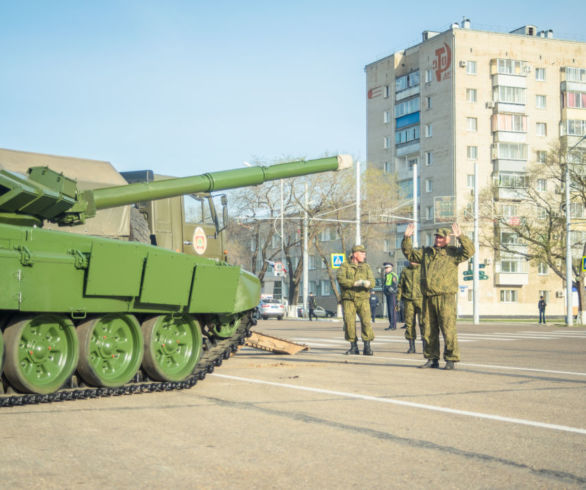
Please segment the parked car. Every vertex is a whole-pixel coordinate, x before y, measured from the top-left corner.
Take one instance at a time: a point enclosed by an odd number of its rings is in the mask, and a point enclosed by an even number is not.
[[[314,310],[315,316],[316,316],[320,318],[332,318],[336,316],[336,313],[333,311],[324,309],[322,306],[317,306]],[[304,317],[303,312],[304,312],[303,307],[303,305],[298,305],[297,308],[297,316],[300,318]]]
[[[320,306],[317,306],[314,310],[315,317],[316,316],[322,318],[331,318],[335,316],[335,312],[331,311],[332,310],[327,310]]]
[[[282,320],[286,314],[286,310],[285,306],[281,301],[272,299],[269,299],[261,301],[260,306],[260,314],[261,318],[265,320],[269,318],[276,318]]]

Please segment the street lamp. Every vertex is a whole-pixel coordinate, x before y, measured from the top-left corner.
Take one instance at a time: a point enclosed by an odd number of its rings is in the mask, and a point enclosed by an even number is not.
[[[566,309],[567,307],[566,324],[571,327],[573,323],[572,306],[572,287],[573,283],[572,276],[572,264],[571,243],[570,239],[571,227],[570,196],[570,183],[569,160],[571,151],[579,145],[586,137],[584,134],[572,147],[567,150],[565,169],[565,195],[566,217]]]

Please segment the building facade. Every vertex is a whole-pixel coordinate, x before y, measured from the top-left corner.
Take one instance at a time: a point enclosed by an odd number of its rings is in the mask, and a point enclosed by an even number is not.
[[[476,171],[480,189],[494,185],[497,191],[494,197],[512,220],[521,219],[515,207],[522,198],[515,190],[523,185],[528,166],[545,158],[552,145],[560,141],[571,148],[586,134],[586,43],[554,39],[552,31],[539,31],[533,26],[525,26],[510,33],[487,32],[472,29],[468,19],[444,32],[424,31],[421,43],[366,65],[367,129],[367,159],[369,164],[397,174],[401,191],[406,198],[413,198],[414,180],[417,186],[418,238],[420,246],[433,244],[433,229],[457,221],[463,225],[466,233],[472,236],[472,222],[466,214],[472,198]],[[479,281],[479,312],[481,316],[498,315],[524,316],[537,314],[539,295],[547,296],[548,314],[565,315],[565,294],[563,281],[543,264],[533,264],[516,255],[502,255],[487,247],[476,252],[486,279]],[[463,264],[460,272],[459,314],[472,315],[472,281],[464,281],[467,265]],[[400,244],[407,222],[398,220],[390,229],[391,256],[401,260]],[[583,138],[578,146],[586,148]]]

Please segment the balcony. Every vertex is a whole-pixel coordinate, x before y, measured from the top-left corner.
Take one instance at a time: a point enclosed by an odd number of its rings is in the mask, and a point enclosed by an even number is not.
[[[495,102],[495,108],[494,113],[505,113],[526,114],[526,105],[527,104],[523,103]]]
[[[520,75],[498,74],[492,74],[492,82],[493,86],[502,86],[522,88],[527,88],[527,83],[526,74]]]
[[[521,286],[528,285],[528,273],[501,273],[503,272],[495,274],[495,286]]]
[[[586,91],[586,82],[572,81],[562,81],[561,84],[561,92],[574,91],[582,92]]]
[[[496,159],[492,161],[494,166],[494,171],[499,172],[515,172],[522,173],[526,172],[527,168],[527,161],[521,160],[500,159]]]
[[[501,131],[494,131],[493,134],[495,143],[502,142],[523,143],[527,143],[527,132]]]
[[[517,187],[519,188],[509,187],[499,187],[496,191],[496,199],[501,200],[507,200],[520,201],[526,198],[526,193],[525,188]]]
[[[413,153],[418,153],[420,150],[420,144],[419,140],[414,140],[414,141],[397,146],[396,151],[396,156],[402,156],[407,155]]]

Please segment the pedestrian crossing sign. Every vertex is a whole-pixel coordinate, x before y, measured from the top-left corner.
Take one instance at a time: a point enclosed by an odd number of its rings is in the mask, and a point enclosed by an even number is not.
[[[583,256],[582,259],[582,272],[586,272],[586,256]]]
[[[340,268],[342,264],[345,260],[345,255],[340,253],[332,253],[331,256],[331,267],[334,268]]]

